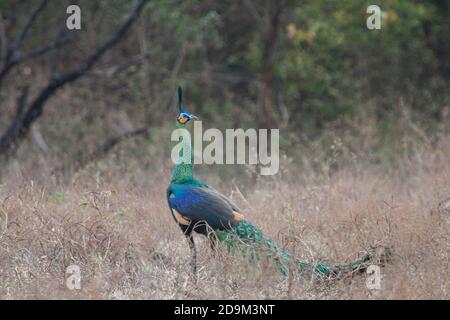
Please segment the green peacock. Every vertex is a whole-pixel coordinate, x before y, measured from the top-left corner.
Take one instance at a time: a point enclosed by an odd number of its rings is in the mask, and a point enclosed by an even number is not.
[[[293,264],[298,272],[311,271],[317,274],[327,276],[337,275],[344,271],[365,270],[369,264],[372,257],[369,253],[361,259],[345,265],[330,265],[323,263],[314,264],[298,259],[293,260],[289,253],[282,250],[280,246],[269,238],[246,218],[242,210],[230,199],[201,181],[193,178],[192,151],[189,139],[183,139],[184,144],[179,153],[181,160],[175,165],[167,191],[167,200],[172,216],[183,232],[187,239],[192,253],[192,270],[196,275],[196,266],[197,252],[193,236],[193,232],[204,235],[209,239],[211,247],[215,248],[219,241],[231,254],[239,252],[253,261],[266,257],[273,262],[276,269],[281,275],[287,275]],[[176,128],[185,128],[189,121],[198,118],[186,111],[183,102],[183,93],[181,87],[178,87],[178,115],[176,119]]]

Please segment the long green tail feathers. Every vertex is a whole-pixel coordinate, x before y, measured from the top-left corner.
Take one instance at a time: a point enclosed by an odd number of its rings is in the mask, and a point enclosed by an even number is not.
[[[291,255],[287,252],[283,251],[280,246],[267,237],[258,229],[250,223],[246,221],[242,221],[237,224],[231,232],[218,232],[217,235],[219,241],[223,244],[230,254],[234,254],[238,252],[244,255],[248,255],[249,262],[254,262],[265,256],[273,260],[276,270],[284,276],[288,276],[291,260]],[[361,259],[348,264],[331,266],[323,263],[312,264],[296,258],[295,265],[298,272],[308,271],[312,271],[316,274],[326,276],[332,276],[337,275],[344,271],[349,271],[362,270],[366,269],[371,259],[371,255],[367,255]]]

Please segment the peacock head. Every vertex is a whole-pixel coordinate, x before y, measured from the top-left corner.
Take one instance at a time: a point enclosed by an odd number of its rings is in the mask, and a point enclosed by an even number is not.
[[[183,92],[181,87],[178,87],[178,101],[179,113],[177,117],[177,121],[179,124],[184,126],[185,125],[192,119],[198,119],[196,116],[189,113],[184,110],[183,101]]]

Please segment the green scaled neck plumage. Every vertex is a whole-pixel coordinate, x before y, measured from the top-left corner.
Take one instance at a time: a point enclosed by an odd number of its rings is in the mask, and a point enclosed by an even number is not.
[[[176,164],[172,172],[171,183],[188,183],[194,180],[193,177],[192,152],[192,148],[191,143],[189,138],[185,136],[182,137],[183,141],[182,148],[180,149],[179,156],[180,162]],[[184,129],[187,134],[187,129],[183,126],[177,122],[177,128]],[[186,152],[186,154],[183,153]]]
[[[183,134],[182,139],[183,142],[182,147],[179,152],[179,162],[175,166],[172,172],[171,183],[189,183],[193,181],[193,165],[192,167],[193,159],[191,141],[189,133],[184,125],[178,122],[178,119],[176,122],[176,129],[183,129]],[[178,103],[179,113],[185,112],[183,105],[183,92],[180,86],[178,89]]]

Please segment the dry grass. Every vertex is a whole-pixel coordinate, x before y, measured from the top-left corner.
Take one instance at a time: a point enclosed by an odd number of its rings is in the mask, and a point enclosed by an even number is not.
[[[225,298],[361,299],[372,298],[393,299],[450,298],[450,216],[440,201],[450,196],[450,149],[446,140],[432,149],[418,151],[396,171],[384,172],[374,166],[356,169],[350,165],[343,166],[334,173],[307,175],[300,179],[261,181],[246,192],[245,200],[235,188],[222,189],[246,210],[251,221],[297,255],[309,260],[320,258],[332,263],[349,261],[375,243],[391,247],[392,259],[382,270],[382,290],[370,292],[365,285],[365,275],[322,283],[306,277],[283,278],[264,262],[253,266],[238,257],[212,253],[204,240],[197,237],[199,248],[199,283],[194,287],[190,277],[189,261],[190,253],[184,238],[170,216],[165,199],[165,190],[170,168],[157,172],[132,167],[114,172],[108,163],[79,173],[66,183],[56,183],[49,179],[37,183],[27,179],[17,163],[11,165],[0,191],[0,299],[33,298],[116,299]],[[82,274],[82,290],[70,291],[65,286],[65,268],[72,264],[80,265]],[[302,175],[292,167],[284,167],[284,173]]]

